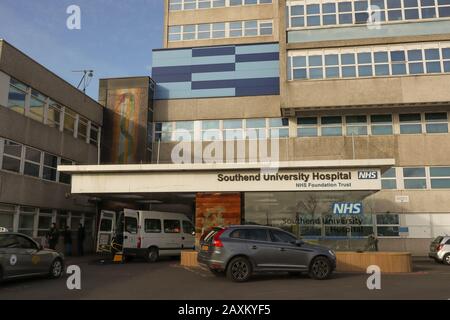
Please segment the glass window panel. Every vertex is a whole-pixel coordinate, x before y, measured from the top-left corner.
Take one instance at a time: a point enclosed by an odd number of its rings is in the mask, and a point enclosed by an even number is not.
[[[450,167],[431,167],[430,170],[430,176],[433,177],[450,177]]]
[[[361,64],[371,63],[372,61],[372,57],[370,52],[366,52],[368,53],[358,53],[357,55],[358,59],[358,63]]]
[[[369,19],[369,14],[366,12],[362,12],[364,13],[358,12],[360,13],[355,13],[355,22],[356,24],[360,24],[367,23]]]
[[[445,61],[444,64],[444,72],[450,72],[450,61]]]
[[[425,177],[425,168],[403,168],[403,176],[406,177]]]
[[[296,67],[306,67],[306,57],[304,56],[296,56],[292,58],[293,66]]]
[[[448,133],[448,124],[427,124],[426,127],[427,133]]]
[[[304,13],[304,6],[302,5],[293,5],[295,6],[291,6],[291,15],[296,16],[305,14]]]
[[[351,53],[352,54],[342,54],[341,57],[341,63],[345,65],[348,65],[355,64],[355,54]]]
[[[367,77],[372,76],[372,66],[359,66],[358,69],[358,75],[361,77]]]
[[[310,26],[319,26],[320,24],[320,16],[307,16],[307,25]]]
[[[400,114],[399,116],[400,122],[416,122],[416,121],[420,122],[421,120],[421,115],[419,114]]]
[[[400,10],[389,10],[388,13],[388,19],[389,21],[393,21],[402,20],[402,11]]]
[[[305,24],[304,18],[302,17],[295,17],[291,19],[291,26],[294,27],[303,27]]]
[[[326,78],[338,78],[339,76],[339,67],[327,67],[326,70]]]
[[[338,116],[323,116],[325,117],[321,117],[321,123],[322,125],[337,124],[342,124],[342,117]]]
[[[328,54],[330,55],[325,55],[325,65],[332,65],[334,66],[339,64],[339,56],[336,54]]]
[[[337,24],[337,20],[336,15],[327,15],[323,16],[323,24],[326,25],[333,25]]]
[[[417,9],[406,9],[405,12],[405,18],[406,20],[410,20],[419,19],[419,10]]]
[[[376,65],[375,68],[375,74],[378,76],[389,75],[389,65],[385,64],[381,65]]]
[[[382,178],[395,178],[396,176],[396,168],[391,168],[389,169],[382,174]]]
[[[399,215],[393,214],[385,214],[381,215],[376,215],[376,221],[377,225],[395,225],[400,223]]]
[[[356,68],[352,66],[353,67],[342,67],[342,77],[356,77]]]
[[[439,60],[440,58],[440,53],[439,49],[425,49],[425,59],[428,60]]]
[[[398,237],[399,235],[399,227],[377,227],[377,232],[378,236],[394,237]]]
[[[242,120],[225,120],[224,119],[223,124],[224,129],[233,129],[242,128]]]
[[[374,60],[377,64],[378,63],[388,62],[388,53],[386,52],[375,52],[374,55]]]
[[[26,147],[26,152],[25,156],[26,160],[32,161],[35,162],[40,163],[41,153],[39,150],[34,149]]]
[[[265,128],[266,126],[266,120],[264,119],[247,119],[246,122],[246,127],[249,128]]]
[[[367,117],[364,115],[358,115],[354,116],[346,116],[346,120],[347,124],[358,124],[367,123]]]
[[[318,136],[318,129],[316,128],[310,128],[304,127],[306,128],[299,128],[298,131],[298,137],[313,137]]]
[[[432,7],[434,8],[422,8],[421,13],[422,11],[422,19],[436,18],[436,8]]]
[[[383,180],[381,181],[382,185],[382,189],[397,189],[397,187],[396,180],[392,179],[386,179],[388,180]]]
[[[205,120],[203,121],[202,122],[202,128],[203,130],[212,129],[219,129],[220,127],[220,121],[218,120]]]
[[[301,118],[297,118],[297,124],[302,125],[317,125],[318,121],[319,120],[315,117],[299,117]]]
[[[338,8],[339,12],[351,12],[352,10],[352,2],[346,1],[348,2],[339,2],[338,4]]]
[[[441,66],[440,62],[428,62],[427,61],[426,66],[427,73],[440,73],[441,71]]]
[[[431,179],[431,188],[434,189],[449,189],[450,187],[450,179]]]
[[[424,179],[405,179],[404,182],[405,189],[426,189],[426,180]]]
[[[322,12],[325,13],[335,13],[336,11],[336,4],[334,3],[326,3],[322,4]]]
[[[318,55],[313,55],[315,56],[309,56],[308,60],[309,64],[309,66],[321,66],[322,64],[322,56]]]
[[[352,135],[366,135],[368,134],[367,130],[367,126],[348,126],[347,129],[347,135],[351,136]]]
[[[318,4],[310,4],[306,6],[306,10],[307,14],[320,14],[320,5]]]
[[[9,91],[8,98],[8,108],[12,110],[21,114],[24,114],[25,110],[25,105],[26,93],[11,86]]]
[[[321,68],[310,68],[309,71],[309,75],[311,79],[319,79],[323,78],[323,69]]]
[[[412,74],[422,74],[424,73],[424,69],[423,64],[422,62],[418,63],[409,63],[409,73]]]
[[[422,50],[408,50],[408,60],[411,61],[421,61],[423,59]]]
[[[55,168],[57,167],[57,157],[47,153],[45,153],[44,156],[44,165],[47,166]]]
[[[400,133],[403,134],[417,134],[422,133],[422,126],[419,124],[410,124],[406,125],[400,125]]]
[[[24,166],[24,174],[27,175],[35,177],[39,177],[39,174],[40,168],[38,164],[30,163],[31,162],[26,162]]]
[[[8,140],[5,140],[4,145],[4,154],[5,154],[17,157],[21,157],[22,151],[22,145],[16,143]]]
[[[289,129],[285,128],[287,129],[271,129],[270,133],[272,138],[284,138],[289,137]]]
[[[339,23],[342,24],[351,24],[353,23],[353,19],[352,14],[339,14]]]
[[[450,17],[450,7],[448,6],[446,7],[439,7],[438,9],[439,13],[439,17]]]
[[[402,75],[406,74],[406,64],[393,64],[392,67],[392,74],[395,75]]]
[[[342,127],[322,127],[322,136],[342,136]]]
[[[450,59],[450,48],[443,48],[442,51],[442,55],[443,59]]]
[[[307,77],[307,73],[306,69],[295,69],[293,72],[294,79],[306,79]]]
[[[3,157],[2,169],[18,173],[20,172],[20,160],[6,156]]]
[[[392,125],[375,125],[377,126],[372,126],[372,134],[375,135],[392,135],[393,133],[393,129]]]
[[[371,115],[371,122],[374,123],[388,123],[386,122],[392,123],[392,115],[386,114],[388,115]]]
[[[272,127],[278,127],[289,126],[289,119],[287,118],[273,118],[269,119],[269,126]]]

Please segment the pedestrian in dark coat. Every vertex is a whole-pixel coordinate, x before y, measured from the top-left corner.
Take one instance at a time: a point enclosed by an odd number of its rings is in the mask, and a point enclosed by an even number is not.
[[[59,238],[59,232],[56,227],[56,223],[52,223],[51,227],[47,234],[47,237],[50,249],[55,250],[56,250],[56,246],[58,242]]]

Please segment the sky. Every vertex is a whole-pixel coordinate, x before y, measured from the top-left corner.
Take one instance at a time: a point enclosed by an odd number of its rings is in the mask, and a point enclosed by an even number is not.
[[[94,69],[94,77],[86,92],[90,96],[97,101],[98,95],[98,80],[102,78],[134,76],[151,76],[151,50],[162,47],[163,27],[163,0],[0,0],[0,38],[5,40],[71,84],[77,86],[83,74],[71,72],[77,70]],[[81,30],[68,30],[66,23],[70,15],[65,12],[70,5],[78,5],[81,10]]]

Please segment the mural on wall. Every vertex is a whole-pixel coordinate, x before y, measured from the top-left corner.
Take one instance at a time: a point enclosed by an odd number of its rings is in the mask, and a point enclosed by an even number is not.
[[[145,89],[139,88],[134,88],[130,89],[122,89],[114,90],[109,93],[108,103],[114,112],[113,121],[112,144],[111,157],[115,163],[125,164],[128,163],[133,163],[138,152],[139,123],[140,121],[140,106],[146,102],[143,100],[145,96]]]
[[[241,193],[214,194],[198,193],[196,196],[196,232],[199,237],[207,230],[213,227],[230,225],[241,224]]]

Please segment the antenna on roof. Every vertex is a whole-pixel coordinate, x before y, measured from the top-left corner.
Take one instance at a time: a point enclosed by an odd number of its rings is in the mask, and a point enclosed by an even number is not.
[[[83,93],[86,93],[86,90],[89,85],[90,84],[94,74],[94,70],[76,70],[71,72],[82,73],[83,73],[83,75],[77,87],[77,89],[80,89],[81,86]]]

